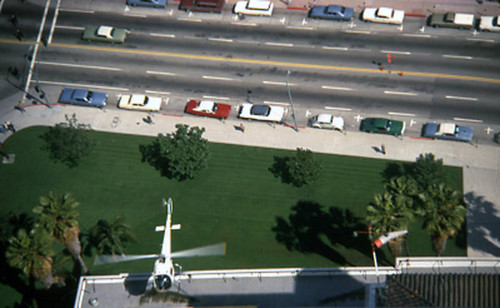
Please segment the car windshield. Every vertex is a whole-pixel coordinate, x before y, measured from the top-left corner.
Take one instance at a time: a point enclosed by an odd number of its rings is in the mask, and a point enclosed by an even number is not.
[[[87,95],[84,100],[86,101],[90,101],[93,94],[93,93],[94,92],[88,91]]]
[[[390,130],[390,129],[392,122],[393,121],[387,121],[386,128],[386,130]]]

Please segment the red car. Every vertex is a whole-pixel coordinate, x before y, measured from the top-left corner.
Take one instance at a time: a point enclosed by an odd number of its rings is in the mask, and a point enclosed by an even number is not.
[[[232,106],[227,104],[217,103],[213,101],[207,100],[190,100],[187,105],[185,112],[187,113],[216,118],[222,118],[227,119],[228,116],[231,110]]]

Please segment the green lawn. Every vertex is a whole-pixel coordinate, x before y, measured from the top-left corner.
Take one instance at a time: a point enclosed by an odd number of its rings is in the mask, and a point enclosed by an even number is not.
[[[279,216],[287,221],[293,207],[300,201],[320,203],[324,212],[331,207],[351,210],[362,224],[366,206],[372,199],[374,194],[382,190],[383,172],[389,161],[332,155],[314,154],[323,165],[323,177],[312,185],[298,189],[282,183],[268,171],[274,156],[284,156],[294,153],[289,151],[210,143],[211,155],[208,169],[195,180],[179,182],[166,179],[146,163],[141,162],[139,145],[151,142],[152,138],[128,135],[94,132],[97,145],[92,155],[78,167],[71,170],[62,164],[49,161],[47,153],[41,150],[42,141],[39,137],[47,128],[33,127],[18,132],[6,141],[8,152],[16,154],[15,163],[11,165],[0,165],[0,214],[30,212],[40,197],[52,190],[59,193],[70,192],[82,203],[79,208],[81,229],[84,233],[101,218],[112,220],[116,215],[124,215],[138,236],[139,242],[128,246],[128,254],[154,253],[160,250],[162,234],[154,232],[154,226],[164,224],[166,212],[161,205],[162,197],[172,197],[174,201],[173,223],[182,223],[182,229],[173,233],[173,250],[179,250],[221,242],[227,242],[227,256],[175,260],[186,270],[228,268],[317,267],[332,267],[343,265],[319,254],[288,251],[284,245],[277,242],[273,229]],[[372,265],[369,247],[359,247],[337,244],[351,241],[350,234],[334,234],[333,238],[321,237],[324,243],[353,264],[363,266]],[[92,274],[152,271],[153,261],[141,261],[98,267],[92,265],[92,257],[84,256]],[[416,222],[410,229],[409,238],[410,251],[413,256],[433,255],[429,237]],[[457,189],[462,190],[462,169],[447,167],[451,185]],[[450,238],[444,255],[465,256],[466,248]],[[379,253],[382,266],[390,263],[390,255],[384,247]]]

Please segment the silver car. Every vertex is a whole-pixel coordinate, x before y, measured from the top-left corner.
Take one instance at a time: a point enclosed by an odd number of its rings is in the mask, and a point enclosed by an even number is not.
[[[343,132],[344,130],[344,119],[341,117],[336,117],[330,114],[320,114],[318,115],[313,117],[309,119],[309,123],[311,127],[315,128],[324,129],[328,129],[337,130]]]

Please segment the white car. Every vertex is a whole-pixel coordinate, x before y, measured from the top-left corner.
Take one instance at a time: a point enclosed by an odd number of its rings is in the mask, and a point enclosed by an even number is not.
[[[161,97],[152,97],[144,95],[138,94],[131,95],[123,95],[119,98],[118,107],[120,108],[133,110],[152,111],[159,111],[161,107],[162,101]]]
[[[500,15],[496,16],[481,16],[479,26],[479,30],[484,31],[500,32]]]
[[[235,4],[234,9],[235,14],[249,15],[262,16],[271,16],[274,8],[274,3],[270,1],[256,0],[251,0],[247,1],[239,1]]]
[[[277,122],[282,122],[285,116],[287,110],[284,107],[268,105],[256,105],[249,103],[243,103],[240,109],[239,118],[246,119],[266,121]]]
[[[330,114],[320,114],[311,118],[310,118],[309,122],[311,126],[311,127],[315,128],[324,129],[330,129],[337,130],[343,132],[344,130],[344,119],[341,117],[337,117]]]
[[[402,24],[405,14],[403,10],[396,10],[391,8],[385,7],[378,8],[365,8],[362,14],[362,20],[367,21],[378,23],[397,24]]]

